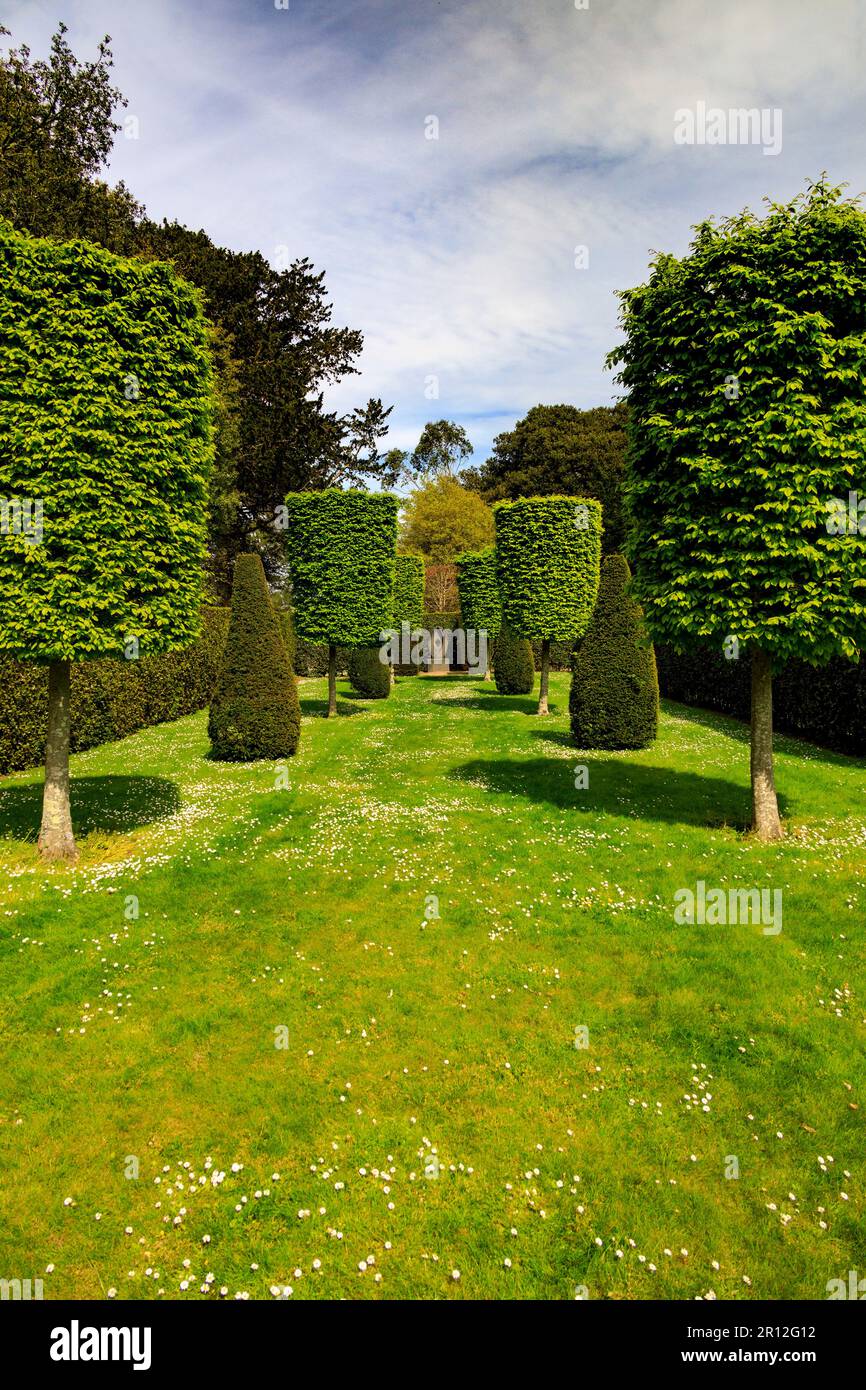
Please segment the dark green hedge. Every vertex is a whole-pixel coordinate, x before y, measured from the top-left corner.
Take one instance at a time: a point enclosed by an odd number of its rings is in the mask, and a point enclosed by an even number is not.
[[[533,690],[535,675],[535,667],[531,645],[527,639],[513,634],[508,628],[502,627],[493,646],[493,667],[496,686],[498,692],[505,695],[528,694]]]
[[[647,747],[657,737],[659,698],[655,656],[645,630],[641,610],[628,593],[630,570],[624,555],[613,554],[603,561],[597,602],[585,636],[575,647],[569,706],[572,736],[579,747],[590,749],[637,749]]]
[[[774,676],[773,691],[775,730],[797,736],[829,749],[855,754],[866,754],[866,659],[856,663],[837,658],[821,669],[802,662],[792,662]],[[663,644],[656,647],[661,694],[680,703],[716,710],[746,721],[750,715],[750,663],[747,649],[742,646],[738,659],[728,660],[720,649],[701,646],[682,654]]]
[[[208,706],[215,686],[228,628],[229,609],[208,607],[202,611],[201,636],[192,646],[169,654],[130,660],[99,660],[73,664],[71,704],[72,728],[71,748],[75,752],[127,736],[149,726],[174,720]],[[0,774],[40,765],[44,759],[47,709],[47,668],[31,663],[19,663],[4,657],[0,658]]]
[[[424,613],[420,627],[432,632],[436,628],[451,630],[458,628],[461,624],[461,616],[459,612],[451,611],[429,611]]]
[[[293,616],[290,607],[284,605],[279,599],[275,598],[274,603],[283,642],[290,665],[294,671],[297,648],[297,637],[295,632]]]
[[[378,647],[354,649],[349,655],[348,664],[348,675],[353,688],[358,694],[366,698],[383,699],[389,697],[391,686],[391,674],[389,665],[381,661]]]
[[[301,715],[296,682],[281,631],[281,626],[270,597],[261,559],[257,554],[240,554],[235,563],[230,624],[220,674],[210,708],[208,726],[214,759],[245,762],[262,759],[280,759],[295,754],[299,743]]]

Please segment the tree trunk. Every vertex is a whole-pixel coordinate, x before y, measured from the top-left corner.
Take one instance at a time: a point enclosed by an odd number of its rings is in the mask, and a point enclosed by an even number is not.
[[[539,716],[549,714],[548,703],[549,671],[550,645],[550,639],[543,639],[541,651],[541,665],[540,688],[538,711]]]
[[[336,675],[337,655],[336,646],[332,644],[329,647],[328,686],[328,706],[327,717],[337,714],[336,691]]]
[[[72,827],[70,803],[69,754],[71,721],[70,714],[70,664],[68,660],[56,660],[49,665],[48,727],[46,749],[42,821],[38,844],[42,859],[50,861],[62,860],[75,861],[77,854]]]
[[[769,841],[782,838],[783,831],[779,815],[774,779],[773,756],[772,673],[771,659],[767,653],[753,648],[751,670],[751,774],[753,829],[759,839]]]

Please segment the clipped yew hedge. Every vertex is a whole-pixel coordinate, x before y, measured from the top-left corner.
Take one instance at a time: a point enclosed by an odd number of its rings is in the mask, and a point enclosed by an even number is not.
[[[291,608],[278,596],[271,596],[274,606],[283,642],[290,665],[294,671],[297,652],[297,640]]]
[[[106,659],[73,663],[71,684],[72,752],[77,752],[131,735],[143,728],[173,720],[205,708],[210,702],[218,675],[229,622],[229,609],[210,607],[202,610],[200,637],[188,647],[171,653],[132,660]],[[41,765],[45,752],[48,674],[46,666],[0,657],[0,774]]]
[[[461,613],[454,611],[428,611],[423,616],[421,627],[432,632],[436,628],[452,630],[461,626]]]
[[[549,670],[554,671],[571,671],[574,643],[571,639],[559,642],[551,641],[549,647]],[[540,669],[542,657],[542,640],[535,639],[530,642],[536,669]]]
[[[210,707],[208,729],[214,759],[233,761],[250,761],[269,758],[278,759],[295,754],[299,743],[301,714],[295,678],[286,649],[277,613],[273,607],[260,557],[255,554],[240,554],[235,564],[230,622],[219,679]]]
[[[575,648],[569,706],[572,736],[580,748],[615,749],[639,749],[649,746],[657,737],[659,700],[655,654],[647,636],[640,607],[629,594],[630,569],[624,556],[616,553],[603,560],[598,597],[587,633]]]
[[[295,653],[293,665],[296,675],[304,677],[323,677],[328,675],[329,663],[329,647],[310,642],[296,635]],[[349,649],[338,646],[336,650],[336,670],[338,674],[346,674],[348,669]]]

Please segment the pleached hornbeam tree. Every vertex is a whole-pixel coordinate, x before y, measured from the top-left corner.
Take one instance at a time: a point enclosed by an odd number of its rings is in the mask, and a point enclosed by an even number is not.
[[[631,445],[627,465],[626,499],[634,592],[652,637],[681,649],[709,640],[751,662],[751,755],[752,825],[759,838],[772,841],[782,835],[773,764],[772,671],[794,657],[821,666],[835,656],[855,657],[866,641],[866,539],[857,520],[840,522],[850,492],[862,485],[862,461],[866,452],[866,214],[858,201],[842,199],[841,191],[821,181],[787,204],[771,205],[764,219],[745,212],[724,222],[701,224],[685,257],[657,256],[648,283],[621,295],[626,343],[610,356],[629,392]]]
[[[503,625],[516,635],[541,641],[541,664],[538,714],[547,715],[550,649],[551,640],[574,641],[582,637],[588,626],[598,592],[600,576],[601,534],[601,505],[595,500],[573,497],[547,496],[498,502],[493,507],[496,532],[496,564]]]
[[[44,859],[75,859],[69,776],[71,663],[109,657],[132,659],[189,645],[198,635],[205,544],[207,487],[213,453],[211,369],[200,297],[168,264],[122,258],[82,241],[67,244],[29,237],[0,220],[0,494],[12,507],[13,523],[0,534],[0,652],[48,666],[46,773],[39,847]]]
[[[316,492],[291,493],[286,499],[286,550],[289,567],[296,633],[305,640],[329,647],[327,716],[336,714],[336,648],[376,647],[392,626],[394,593],[398,499],[390,494],[331,489]]]

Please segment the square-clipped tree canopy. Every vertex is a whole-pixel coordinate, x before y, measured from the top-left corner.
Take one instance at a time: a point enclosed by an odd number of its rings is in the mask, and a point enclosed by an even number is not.
[[[0,535],[0,650],[36,662],[129,655],[131,638],[142,656],[188,645],[198,633],[206,532],[206,492],[212,457],[212,388],[205,322],[198,293],[167,264],[122,258],[82,241],[63,243],[29,237],[0,219],[0,498],[4,504],[4,534]],[[18,525],[18,517],[39,518],[38,528]]]
[[[460,599],[463,628],[486,632],[491,640],[500,632],[502,613],[496,570],[496,548],[491,546],[480,552],[467,552],[457,557],[457,581]]]
[[[584,636],[597,598],[600,577],[601,507],[597,501],[580,497],[546,496],[497,502],[493,508],[496,532],[496,564],[503,622],[514,632],[527,638],[565,640]]]
[[[286,543],[296,627],[299,636],[313,643],[350,647],[378,645],[381,633],[393,627],[393,615],[398,499],[390,494],[328,488],[322,491],[289,494],[286,499]]]
[[[393,616],[393,626],[398,629],[405,621],[413,630],[421,627],[424,615],[425,565],[423,557],[418,554],[396,555],[395,570]]]
[[[684,652],[703,640],[719,646],[729,636],[766,652],[779,667],[794,658],[821,665],[838,654],[854,659],[866,643],[866,538],[856,498],[863,495],[866,442],[866,213],[860,199],[849,199],[822,179],[786,204],[771,204],[763,218],[749,212],[697,226],[690,249],[682,259],[659,253],[647,283],[621,294],[626,342],[608,357],[629,392],[630,449],[626,468],[626,505],[635,592],[653,636]]]

